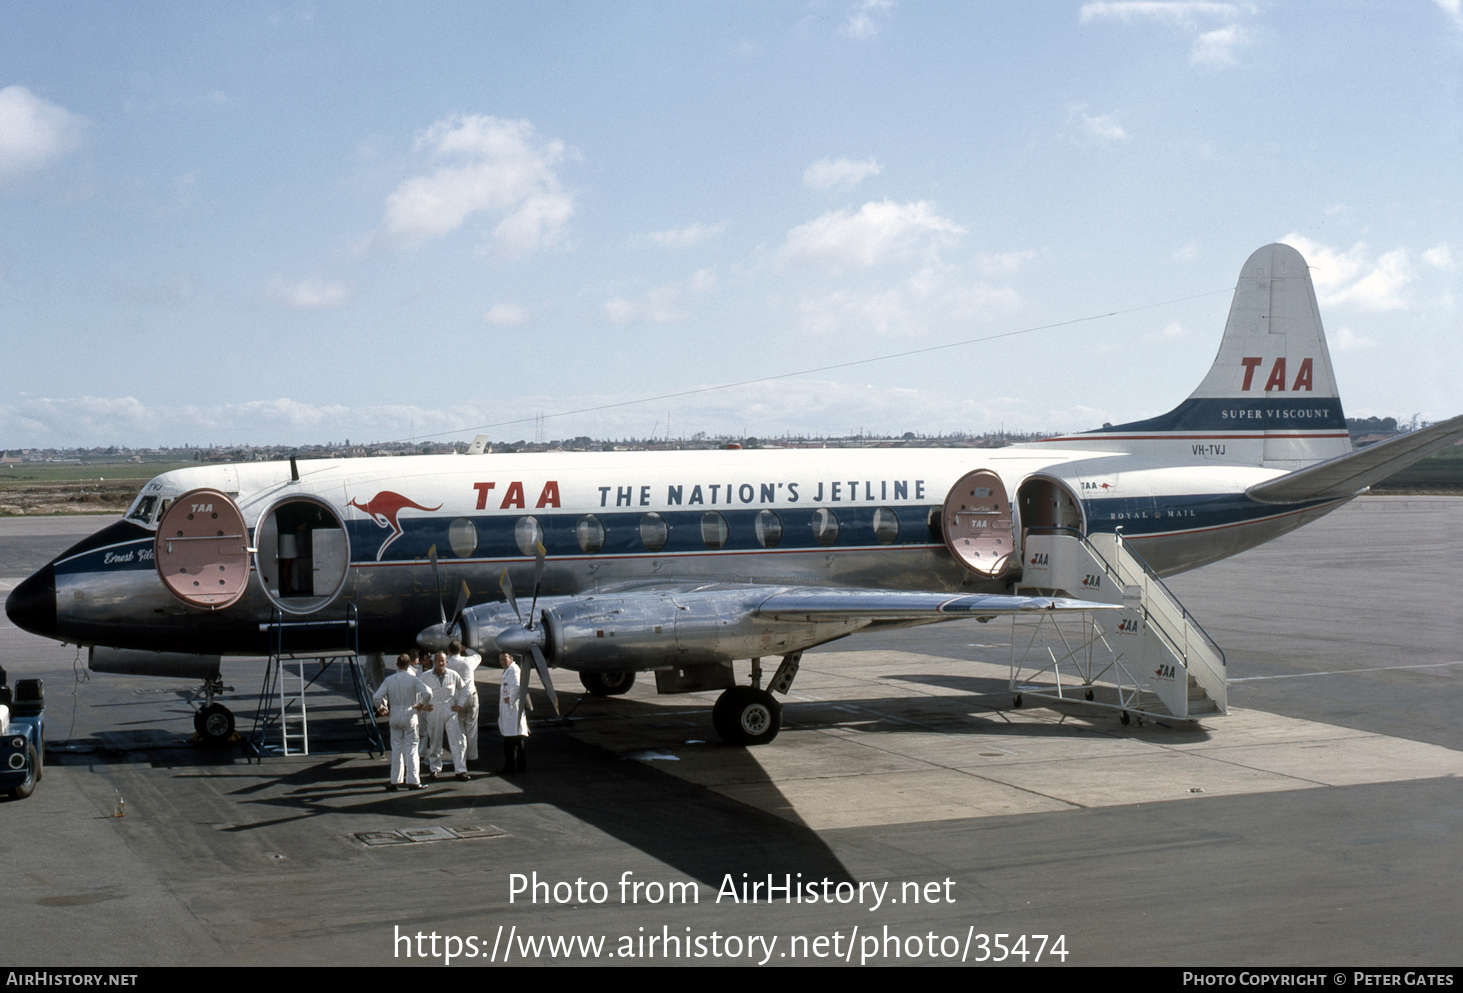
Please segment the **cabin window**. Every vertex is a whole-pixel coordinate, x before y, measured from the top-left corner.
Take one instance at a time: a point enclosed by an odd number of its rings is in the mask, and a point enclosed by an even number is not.
[[[449,527],[449,544],[456,556],[460,558],[468,558],[475,552],[479,538],[477,530],[472,521],[466,518],[456,518]]]
[[[536,551],[536,546],[543,541],[543,530],[536,518],[532,516],[523,516],[516,522],[514,534],[515,541],[521,553],[525,555],[534,555]]]
[[[703,516],[701,522],[701,531],[703,540],[708,549],[717,550],[725,546],[728,536],[728,524],[722,514],[716,511],[708,511]]]
[[[839,522],[835,513],[827,508],[818,508],[812,513],[811,526],[814,536],[818,543],[824,546],[831,546],[837,541],[839,533]]]
[[[642,517],[639,527],[640,538],[646,550],[653,553],[658,552],[666,545],[669,535],[669,528],[663,517],[659,513],[651,512]]]
[[[899,536],[899,523],[897,515],[890,507],[880,507],[875,510],[873,521],[873,531],[878,541],[884,544],[892,544]]]
[[[754,527],[757,540],[762,547],[772,549],[778,546],[782,537],[783,527],[780,517],[773,511],[764,509],[755,518]]]
[[[577,542],[582,551],[588,554],[597,553],[603,546],[605,539],[605,528],[595,514],[589,514],[581,517],[577,523],[575,532]]]

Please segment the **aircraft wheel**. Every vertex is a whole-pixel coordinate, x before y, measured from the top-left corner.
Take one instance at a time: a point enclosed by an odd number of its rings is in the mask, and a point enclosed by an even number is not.
[[[593,696],[614,696],[626,694],[634,684],[636,675],[632,672],[604,673],[591,673],[581,672],[579,676],[581,683]]]
[[[211,704],[196,712],[194,719],[195,729],[204,745],[208,747],[220,747],[228,743],[234,732],[235,720],[230,710],[219,704]]]
[[[1016,694],[1013,698],[1013,707],[1018,709],[1022,707],[1023,703],[1021,694]]]
[[[1094,698],[1094,691],[1090,688],[1085,691],[1085,699],[1088,701],[1092,701]]]
[[[735,686],[724,691],[718,699],[713,710],[713,723],[720,736],[731,744],[746,746],[766,744],[775,739],[781,727],[781,706],[770,692],[746,686]]]
[[[1127,711],[1123,711],[1120,715],[1120,723],[1125,726],[1129,725],[1131,718]]]
[[[28,767],[28,775],[24,782],[12,788],[10,792],[11,796],[16,799],[23,799],[31,796],[39,777],[39,759],[34,745],[28,745],[27,751]]]

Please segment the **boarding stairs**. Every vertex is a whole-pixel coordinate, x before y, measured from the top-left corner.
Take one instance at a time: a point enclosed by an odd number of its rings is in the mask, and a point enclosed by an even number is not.
[[[1024,535],[1022,573],[1016,588],[1017,594],[1056,595],[1122,605],[1122,609],[1068,615],[1044,614],[1013,618],[1010,689],[1017,702],[1024,695],[1051,699],[1088,701],[1120,710],[1125,724],[1131,714],[1140,718],[1193,720],[1227,713],[1226,664],[1223,652],[1119,532],[1084,534],[1069,528],[1034,528]]]

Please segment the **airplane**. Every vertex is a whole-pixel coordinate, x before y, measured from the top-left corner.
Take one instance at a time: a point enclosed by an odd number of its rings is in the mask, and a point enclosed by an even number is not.
[[[437,649],[456,636],[475,649],[528,655],[557,709],[550,667],[576,671],[591,694],[623,694],[639,672],[654,672],[661,693],[721,689],[712,724],[732,744],[765,744],[782,727],[779,694],[790,688],[804,650],[859,632],[958,619],[1123,610],[1115,635],[1161,624],[1157,611],[1132,619],[1133,606],[1091,569],[1079,579],[1057,577],[1046,557],[1055,540],[1113,540],[1155,579],[1226,558],[1316,520],[1412,462],[1463,437],[1462,416],[1353,452],[1308,268],[1295,248],[1275,243],[1255,251],[1242,267],[1216,360],[1192,396],[1160,417],[998,449],[711,450],[614,453],[476,454],[209,465],[169,471],[147,482],[122,518],[62,553],[11,591],[5,609],[17,627],[88,649],[93,670],[203,679],[207,701],[194,722],[204,741],[222,742],[233,734],[233,715],[215,701],[221,656],[337,651],[394,654],[414,645]],[[1206,685],[1223,713],[1222,664]],[[751,659],[751,683],[737,684],[731,664]],[[1182,687],[1172,691],[1170,711],[1188,719]],[[763,690],[762,657],[783,660]],[[514,588],[534,593],[525,617]],[[1171,680],[1173,665],[1160,662],[1153,672]]]

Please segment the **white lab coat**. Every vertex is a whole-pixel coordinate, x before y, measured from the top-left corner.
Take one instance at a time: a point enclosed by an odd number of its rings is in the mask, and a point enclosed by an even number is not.
[[[504,737],[527,736],[529,732],[527,723],[525,702],[522,697],[520,665],[516,662],[502,672],[499,697],[498,716],[499,731]]]

